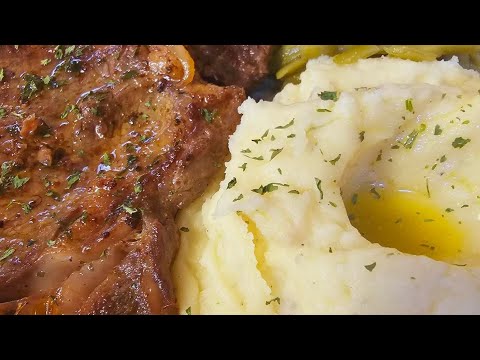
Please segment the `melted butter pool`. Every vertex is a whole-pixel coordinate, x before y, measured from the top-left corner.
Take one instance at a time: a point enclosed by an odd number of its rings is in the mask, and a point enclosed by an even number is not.
[[[463,248],[464,236],[459,225],[451,214],[440,208],[426,196],[415,192],[375,187],[367,187],[359,190],[344,200],[352,225],[367,239],[373,243],[377,243],[385,247],[395,248],[402,252],[415,255],[424,255],[437,260],[450,262],[456,260]]]

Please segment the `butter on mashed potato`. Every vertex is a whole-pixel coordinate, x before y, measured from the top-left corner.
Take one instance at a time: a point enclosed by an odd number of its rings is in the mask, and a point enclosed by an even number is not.
[[[366,59],[350,65],[337,65],[327,56],[309,62],[299,85],[287,85],[271,102],[246,100],[239,109],[243,119],[228,143],[232,158],[227,164],[224,179],[209,189],[205,195],[180,214],[178,221],[183,230],[180,249],[173,271],[180,311],[196,314],[287,314],[480,313],[480,133],[480,78],[478,73],[461,68],[455,58],[449,61],[418,62],[389,58]]]

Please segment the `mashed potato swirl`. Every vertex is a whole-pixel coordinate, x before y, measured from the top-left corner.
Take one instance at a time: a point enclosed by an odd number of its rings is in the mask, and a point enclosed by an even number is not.
[[[390,58],[365,59],[350,65],[336,65],[330,57],[325,56],[309,62],[299,85],[288,84],[271,102],[246,100],[239,109],[243,119],[228,143],[232,158],[226,165],[224,179],[219,183],[213,184],[206,194],[179,215],[179,227],[188,228],[182,234],[182,244],[173,270],[180,313],[208,314],[389,314],[480,313],[480,243],[478,236],[480,224],[480,77],[476,72],[461,68],[455,58],[449,61],[419,62]],[[432,254],[426,252],[419,256],[369,241],[355,227],[348,211],[363,185],[367,186],[373,199],[384,197],[383,189],[405,190],[435,208],[439,218],[424,218],[418,223],[445,222],[462,237],[452,250],[435,259],[433,248],[442,244],[442,231],[430,232]],[[384,237],[393,236],[393,231],[384,231]]]

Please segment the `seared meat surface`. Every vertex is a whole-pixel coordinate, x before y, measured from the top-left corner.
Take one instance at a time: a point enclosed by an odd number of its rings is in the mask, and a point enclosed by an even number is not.
[[[254,86],[267,75],[269,71],[268,67],[273,51],[273,46],[269,45],[190,45],[186,46],[194,58],[198,69],[204,79],[222,85],[236,85],[250,90]]]
[[[178,247],[178,231],[174,222],[175,213],[201,194],[228,154],[227,141],[240,119],[237,108],[245,98],[244,91],[237,87],[218,87],[193,78],[193,62],[183,46],[0,46],[0,243],[0,313],[25,314],[124,314],[177,313],[170,275],[170,267]]]

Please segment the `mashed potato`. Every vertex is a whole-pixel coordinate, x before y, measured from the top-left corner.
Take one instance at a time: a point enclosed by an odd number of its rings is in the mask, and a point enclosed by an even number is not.
[[[272,102],[247,100],[241,105],[242,121],[228,143],[232,157],[227,165],[223,182],[212,186],[202,198],[179,215],[179,226],[183,227],[181,248],[174,266],[174,279],[181,313],[204,314],[287,314],[480,313],[480,186],[480,77],[475,71],[462,69],[455,58],[450,61],[418,62],[389,58],[366,59],[351,65],[337,65],[327,56],[309,62],[299,85],[287,85]]]

